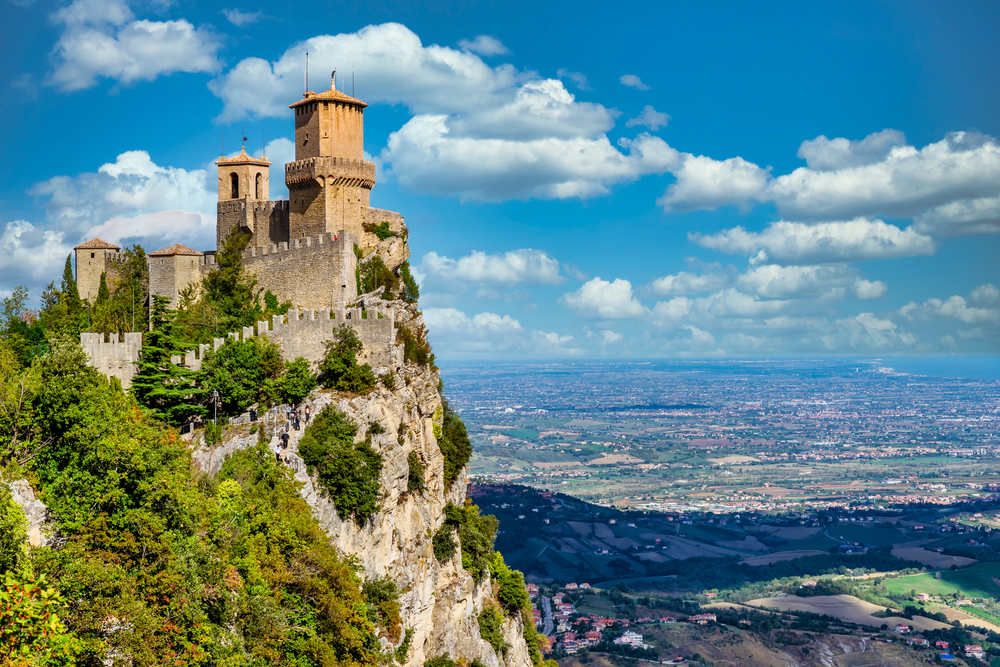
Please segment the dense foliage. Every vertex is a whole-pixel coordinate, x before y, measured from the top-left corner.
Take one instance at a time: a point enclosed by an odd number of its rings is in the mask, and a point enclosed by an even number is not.
[[[408,261],[402,264],[399,269],[399,276],[402,286],[399,296],[400,299],[409,303],[416,303],[419,297],[419,288],[417,282],[411,273]]]
[[[439,429],[435,424],[435,435],[440,449],[444,458],[444,478],[446,486],[451,486],[458,478],[461,472],[472,456],[472,445],[465,426],[459,415],[453,411],[447,401],[443,400],[442,424]]]
[[[14,501],[11,491],[6,484],[0,484],[0,572],[20,572],[26,568],[28,561],[27,537],[26,530],[27,525],[25,516],[19,505]]]
[[[354,393],[364,393],[375,387],[376,379],[369,364],[358,364],[356,355],[363,350],[363,345],[356,331],[346,324],[342,324],[333,331],[333,339],[326,343],[325,355],[319,366],[323,385],[327,388]]]
[[[382,299],[391,300],[400,290],[400,280],[385,264],[383,260],[376,254],[359,263],[360,290],[363,295],[373,292],[380,287],[384,288]]]
[[[40,624],[48,633],[18,634],[19,648],[34,636],[39,638],[31,648],[38,664],[72,664],[58,652],[76,654],[77,665],[98,665],[110,655],[128,655],[133,665],[208,664],[377,665],[383,658],[367,608],[380,604],[383,615],[390,606],[366,600],[354,564],[343,561],[313,518],[290,475],[263,446],[233,454],[216,479],[198,476],[192,467],[189,451],[174,431],[166,430],[115,382],[108,381],[85,363],[82,350],[77,343],[54,338],[49,352],[35,359],[30,371],[38,380],[30,385],[20,439],[30,441],[28,460],[20,464],[7,453],[3,465],[18,467],[35,483],[65,544],[60,549],[35,548],[26,567],[50,581],[61,597],[26,575],[7,582],[3,605],[4,623]],[[0,510],[3,533],[22,525]],[[4,441],[12,441],[11,421],[0,424]],[[12,368],[5,382],[16,382],[18,368]],[[11,642],[11,635],[0,635],[0,641]],[[5,359],[17,361],[8,348]],[[54,656],[48,663],[37,656]]]
[[[319,412],[308,426],[299,444],[299,453],[307,465],[309,472],[316,471],[320,483],[329,495],[341,519],[353,516],[358,525],[363,525],[379,511],[380,479],[382,464],[382,456],[372,448],[369,439],[355,444],[354,439],[358,431],[357,424],[339,409],[329,405]]]
[[[408,474],[407,487],[409,491],[421,491],[426,487],[425,483],[424,474],[425,466],[417,452],[414,450],[408,454],[407,463],[408,461]]]
[[[219,394],[218,405],[220,414],[228,416],[243,413],[254,404],[273,404],[278,398],[280,379],[285,370],[279,346],[263,336],[243,341],[229,339],[218,349],[207,353],[199,375],[200,383],[210,398],[216,390]]]
[[[410,328],[396,323],[396,343],[404,345],[404,361],[420,365],[427,365],[434,366],[435,358],[427,341],[425,328],[415,332]]]
[[[29,574],[17,574],[7,571],[0,591],[0,664],[12,667],[73,667],[82,647],[77,637],[67,629],[62,617],[66,600],[41,576],[37,581]]]
[[[539,637],[535,629],[530,600],[525,585],[523,574],[508,567],[499,552],[493,552],[488,560],[490,574],[496,586],[496,598],[509,616],[520,616],[523,628],[523,633],[528,650],[534,665],[541,665],[542,660]]]
[[[175,334],[172,314],[168,311],[169,299],[154,295],[151,329],[145,336],[136,375],[132,383],[132,392],[140,402],[152,411],[155,417],[169,424],[179,425],[188,421],[192,418],[204,416],[208,412],[203,405],[206,393],[196,382],[196,373],[172,362],[171,357],[182,352]]]
[[[468,501],[465,505],[459,506],[449,503],[445,508],[445,521],[438,533],[450,531],[458,534],[462,552],[462,564],[464,569],[471,574],[477,583],[483,580],[489,570],[489,561],[493,552],[493,545],[498,525],[497,519],[490,515],[481,515],[478,507]]]
[[[381,241],[397,236],[397,234],[391,230],[389,221],[383,221],[377,225],[373,223],[365,223],[362,228],[367,232],[372,233]]]
[[[394,581],[389,576],[385,576],[366,581],[362,588],[362,594],[371,612],[370,616],[373,623],[384,629],[388,638],[393,642],[398,641],[402,626],[400,614],[399,591]]]
[[[478,621],[480,636],[491,645],[498,656],[506,657],[510,647],[509,643],[504,639],[502,630],[503,614],[497,607],[490,605],[486,605],[478,617]]]

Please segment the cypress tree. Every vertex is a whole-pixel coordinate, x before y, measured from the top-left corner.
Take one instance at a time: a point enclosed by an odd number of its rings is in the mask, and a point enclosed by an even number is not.
[[[207,410],[202,404],[206,392],[197,385],[195,372],[173,363],[170,356],[180,352],[175,338],[172,312],[168,310],[169,298],[153,295],[152,329],[146,336],[141,350],[137,373],[132,382],[132,394],[144,405],[151,410],[156,418],[173,425],[179,425],[196,416],[205,416]]]

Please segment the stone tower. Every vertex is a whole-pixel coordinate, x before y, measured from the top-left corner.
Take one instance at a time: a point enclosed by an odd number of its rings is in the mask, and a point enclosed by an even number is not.
[[[368,106],[363,102],[338,91],[333,77],[330,90],[318,94],[311,91],[305,93],[302,99],[290,105],[295,117],[296,162],[286,164],[286,183],[290,196],[289,235],[291,240],[345,229],[361,239],[370,201],[370,192],[375,183],[375,164],[363,159],[363,110]]]
[[[120,251],[120,247],[97,238],[91,240],[74,247],[76,264],[76,278],[79,296],[83,299],[92,303],[96,300],[100,283],[100,277],[102,273],[110,273],[113,268],[111,261],[117,258]]]
[[[269,202],[269,168],[271,164],[265,157],[257,158],[247,155],[244,146],[240,155],[232,158],[221,157],[216,163],[218,167],[217,247],[221,247],[224,240],[234,228],[242,228],[252,234],[250,245],[265,245],[288,241],[287,214],[282,202]]]

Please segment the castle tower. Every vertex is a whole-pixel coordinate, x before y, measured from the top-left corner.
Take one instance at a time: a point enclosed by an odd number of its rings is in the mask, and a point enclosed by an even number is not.
[[[96,300],[100,283],[100,277],[102,273],[110,273],[109,268],[110,261],[116,257],[120,250],[119,246],[106,242],[99,238],[95,238],[74,247],[76,264],[76,279],[79,295],[83,299],[92,303]]]
[[[363,111],[367,104],[337,90],[334,76],[330,90],[318,94],[311,91],[305,93],[302,99],[289,106],[295,113],[296,162],[286,164],[286,184],[289,188],[290,206],[289,236],[291,240],[347,229],[361,239],[370,201],[370,192],[375,183],[375,164],[363,159]]]
[[[223,241],[233,229],[243,227],[256,237],[260,235],[256,229],[254,212],[255,204],[266,204],[269,200],[269,168],[271,164],[265,157],[257,158],[247,155],[245,145],[240,155],[230,159],[223,156],[215,163],[218,167],[217,247],[221,247]],[[270,239],[269,230],[263,230],[262,243],[275,242]]]
[[[169,308],[178,308],[180,292],[192,285],[197,287],[201,279],[200,260],[203,254],[180,244],[175,244],[169,247],[148,254],[147,259],[149,270],[149,289],[151,294],[171,299]]]

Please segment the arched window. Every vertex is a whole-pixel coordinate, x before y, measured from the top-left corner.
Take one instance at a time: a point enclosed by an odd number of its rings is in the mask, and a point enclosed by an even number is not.
[[[258,173],[256,176],[256,197],[259,201],[263,199],[263,183],[262,174]]]
[[[235,173],[231,173],[231,198],[236,199],[240,197],[239,190],[239,179],[238,174],[234,172]]]

